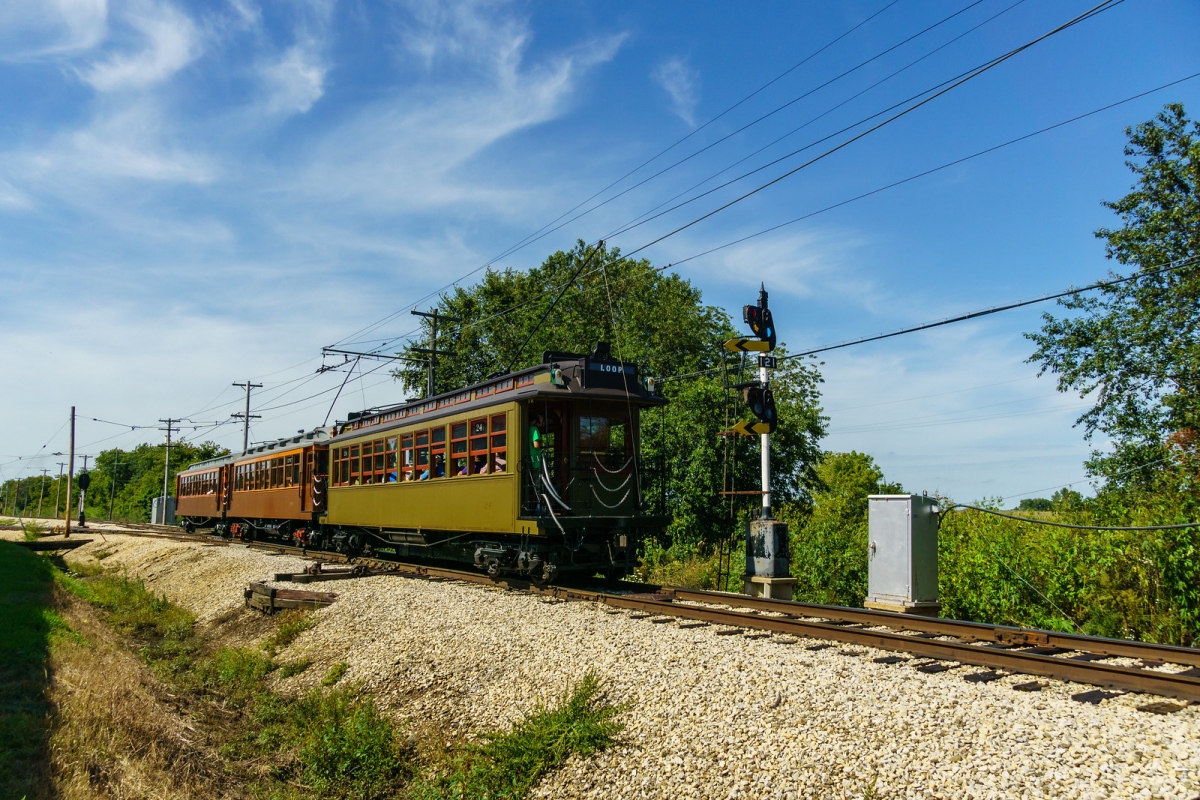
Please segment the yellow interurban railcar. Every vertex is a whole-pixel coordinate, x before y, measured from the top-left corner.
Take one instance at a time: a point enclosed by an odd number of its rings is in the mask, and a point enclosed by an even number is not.
[[[665,525],[665,518],[645,513],[646,472],[639,456],[640,410],[666,403],[642,382],[636,366],[614,360],[602,344],[594,354],[546,353],[540,365],[457,391],[394,407],[365,411],[337,424],[329,444],[329,485],[314,488],[329,495],[316,544],[348,552],[394,552],[398,557],[466,561],[494,575],[516,573],[542,581],[561,571],[624,574],[633,567],[638,538]]]

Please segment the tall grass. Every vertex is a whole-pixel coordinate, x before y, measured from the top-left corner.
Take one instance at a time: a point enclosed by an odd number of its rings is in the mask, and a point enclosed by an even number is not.
[[[452,757],[447,766],[415,787],[412,796],[418,800],[510,800],[523,797],[542,776],[574,754],[585,756],[610,746],[624,726],[615,719],[624,707],[610,704],[604,696],[602,684],[594,673],[588,672],[576,687],[563,694],[558,705],[552,708],[540,705],[509,732],[486,735],[481,743],[464,748]]]
[[[344,685],[345,662],[334,663],[321,684],[296,697],[273,691],[273,675],[282,671],[273,654],[317,622],[309,613],[281,614],[273,631],[259,647],[230,647],[208,640],[190,613],[147,590],[143,582],[113,573],[86,577],[57,573],[58,584],[94,607],[106,624],[125,638],[182,703],[191,709],[190,721],[206,726],[202,736],[221,757],[216,763],[173,740],[170,747],[156,750],[152,735],[187,739],[166,720],[146,719],[122,722],[120,747],[144,755],[170,753],[193,769],[210,771],[212,785],[232,781],[240,793],[251,797],[376,800],[387,797],[440,798],[520,798],[545,774],[573,754],[585,755],[608,745],[622,726],[614,719],[621,709],[606,702],[599,679],[589,674],[553,708],[539,706],[509,732],[484,735],[483,743],[454,750],[449,760],[422,761],[416,742],[395,724],[355,685]],[[84,738],[101,735],[96,726],[78,726],[67,739],[74,751],[89,752],[89,769],[96,774],[120,774],[121,753],[105,753]],[[152,705],[143,698],[139,709]]]

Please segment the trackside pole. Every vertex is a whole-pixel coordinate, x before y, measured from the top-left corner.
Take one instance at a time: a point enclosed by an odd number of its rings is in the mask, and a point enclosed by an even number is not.
[[[69,537],[71,528],[71,515],[72,511],[70,502],[72,487],[72,478],[74,470],[75,436],[75,407],[72,405],[70,419],[70,442],[66,493],[64,538]]]
[[[775,426],[775,409],[769,382],[768,368],[774,366],[774,357],[767,355],[759,356],[758,392],[748,395],[755,414],[766,423],[766,430],[760,434],[762,497],[760,518],[749,522],[746,540],[746,571],[744,577],[744,594],[751,596],[791,600],[796,580],[790,576],[787,523],[773,519],[770,489],[770,432]],[[744,319],[767,348],[768,352],[775,347],[776,334],[771,313],[768,306],[768,294],[763,286],[760,292],[757,306],[744,307]]]

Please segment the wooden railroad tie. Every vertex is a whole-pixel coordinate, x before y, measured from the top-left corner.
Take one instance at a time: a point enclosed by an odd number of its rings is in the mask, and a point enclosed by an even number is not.
[[[270,614],[280,609],[294,609],[299,608],[316,609],[328,606],[338,597],[336,593],[286,589],[271,587],[261,583],[251,582],[243,593],[247,607],[258,609]]]

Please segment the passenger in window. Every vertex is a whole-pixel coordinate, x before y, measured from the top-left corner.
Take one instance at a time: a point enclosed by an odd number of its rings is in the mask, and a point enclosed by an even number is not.
[[[472,474],[483,474],[487,473],[487,458],[483,455],[478,455],[474,457],[472,468]]]
[[[492,473],[501,473],[506,471],[506,459],[503,454],[493,454],[493,460]]]
[[[394,469],[387,472],[387,476],[386,480],[389,483],[397,482],[397,473]]]
[[[434,477],[443,478],[446,474],[444,454],[435,454],[434,461]]]

